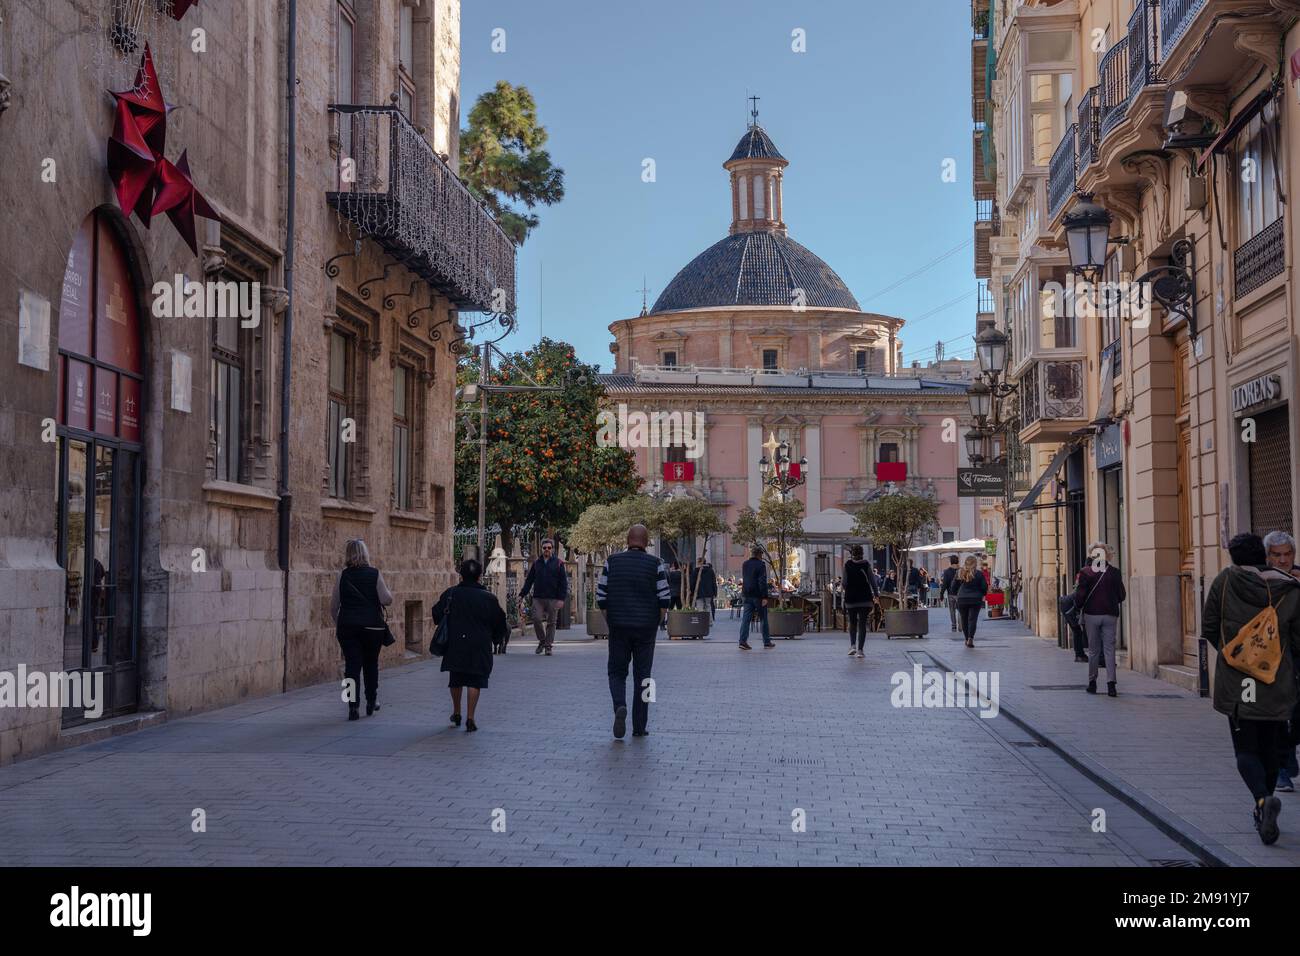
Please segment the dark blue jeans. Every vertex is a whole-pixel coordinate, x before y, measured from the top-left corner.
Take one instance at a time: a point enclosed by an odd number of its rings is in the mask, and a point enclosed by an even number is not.
[[[657,629],[641,630],[611,630],[608,639],[608,661],[607,670],[614,711],[626,705],[626,685],[630,662],[633,676],[632,728],[634,732],[641,732],[647,729],[649,703],[644,699],[645,688],[642,684],[651,674]]]
[[[768,619],[768,609],[757,600],[745,599],[741,617],[739,643],[747,643],[752,621],[756,615],[761,623],[761,629],[764,645],[771,642]]]

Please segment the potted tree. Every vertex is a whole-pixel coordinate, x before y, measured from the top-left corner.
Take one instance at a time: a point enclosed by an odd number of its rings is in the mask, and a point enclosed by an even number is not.
[[[568,536],[570,545],[579,551],[591,554],[602,563],[611,554],[625,547],[628,529],[638,523],[653,526],[656,522],[657,502],[645,495],[636,495],[611,504],[596,504],[588,507],[578,518]],[[596,639],[608,636],[609,630],[604,612],[595,605],[595,581],[585,595],[587,606],[586,633]]]
[[[763,495],[758,509],[743,508],[737,519],[734,538],[748,545],[757,545],[763,549],[764,559],[775,576],[779,598],[779,607],[769,608],[768,619],[770,636],[794,637],[803,633],[804,619],[802,611],[788,608],[789,602],[783,586],[785,578],[790,545],[802,535],[803,504],[796,499],[783,500],[775,490],[768,490]]]
[[[713,506],[698,498],[674,497],[662,503],[654,516],[655,530],[669,538],[704,538],[701,553],[706,553],[709,539],[714,535],[729,532],[729,527],[721,518]],[[696,607],[695,580],[690,567],[685,567],[682,574],[680,598],[683,610],[669,612],[667,630],[670,639],[687,638],[703,638],[708,635],[711,623],[710,614]]]
[[[855,532],[876,544],[886,546],[900,571],[900,588],[905,592],[909,553],[920,533],[937,528],[938,502],[933,498],[909,494],[884,494],[869,502],[856,513]],[[884,611],[884,621],[887,638],[902,636],[924,637],[928,632],[929,609],[922,607],[914,610],[902,609]]]

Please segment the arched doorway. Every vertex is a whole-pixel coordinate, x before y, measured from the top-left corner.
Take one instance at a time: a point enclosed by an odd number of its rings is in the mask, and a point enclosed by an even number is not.
[[[144,362],[139,301],[128,250],[108,212],[95,211],[82,222],[70,249],[62,290],[59,327],[57,428],[59,465],[58,508],[58,555],[66,574],[64,629],[64,669],[69,672],[90,671],[102,674],[102,713],[93,716],[108,717],[135,709],[138,699],[138,650],[140,590],[140,536]],[[86,707],[64,709],[64,725],[87,720]]]

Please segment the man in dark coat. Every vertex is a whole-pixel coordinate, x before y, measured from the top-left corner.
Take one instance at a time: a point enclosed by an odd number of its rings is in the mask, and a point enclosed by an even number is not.
[[[442,658],[441,671],[449,672],[449,686],[454,708],[450,720],[457,727],[461,721],[461,689],[468,688],[466,732],[476,731],[475,713],[481,689],[486,689],[493,664],[493,644],[503,641],[508,631],[506,616],[495,595],[480,583],[482,565],[473,558],[463,561],[458,570],[462,577],[461,583],[444,591],[432,611],[435,626],[448,616],[447,639]]]
[[[532,592],[532,617],[538,644],[535,653],[551,656],[558,614],[567,596],[567,574],[563,563],[554,553],[554,543],[550,538],[542,541],[542,556],[533,563],[528,572],[520,593],[521,600],[526,600]]]
[[[1295,662],[1300,656],[1300,584],[1293,576],[1266,565],[1267,556],[1262,540],[1254,534],[1238,534],[1228,545],[1233,564],[1220,573],[1208,589],[1202,619],[1202,638],[1217,648],[1213,700],[1214,709],[1227,716],[1238,769],[1255,800],[1254,823],[1263,844],[1270,845],[1278,840],[1281,800],[1274,795],[1279,765],[1279,750],[1297,699]],[[1245,625],[1271,605],[1278,616],[1278,629],[1273,638],[1281,642],[1281,659],[1271,684],[1231,666],[1223,651]]]
[[[762,547],[755,545],[751,551],[751,557],[742,565],[742,591],[743,607],[740,626],[739,647],[743,650],[751,650],[748,640],[751,623],[756,616],[759,620],[765,649],[776,647],[770,636],[767,607],[768,603],[769,586],[766,562],[762,559],[763,551]]]
[[[695,598],[709,610],[711,621],[715,619],[716,615],[715,603],[718,592],[716,575],[711,565],[704,557],[700,557],[693,571],[690,587]]]
[[[615,714],[613,732],[615,739],[623,739],[626,727],[626,684],[630,661],[634,679],[633,717],[633,737],[647,736],[648,704],[653,696],[651,673],[658,621],[671,603],[666,570],[662,562],[646,551],[649,535],[647,528],[639,523],[628,531],[627,550],[610,556],[603,566],[596,588],[596,604],[605,613],[609,630],[607,675]]]

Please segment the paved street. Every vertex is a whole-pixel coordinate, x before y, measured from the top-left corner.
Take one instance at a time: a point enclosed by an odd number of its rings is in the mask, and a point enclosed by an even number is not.
[[[948,638],[946,620],[928,641],[889,642],[873,635],[865,662],[847,658],[844,635],[820,635],[742,654],[731,639],[736,623],[722,618],[713,641],[659,643],[650,737],[616,742],[611,737],[603,642],[560,643],[553,658],[534,656],[531,644],[518,640],[493,674],[474,736],[447,726],[446,679],[429,660],[382,674],[380,715],[348,724],[335,686],[322,686],[244,704],[0,769],[0,855],[6,864],[679,864],[1138,865],[1192,857],[1003,717],[986,721],[967,708],[901,709],[890,706],[891,674],[964,650]],[[1107,833],[1092,832],[1093,808],[1107,809]],[[206,833],[190,829],[194,809],[206,810]],[[793,830],[796,808],[805,811],[806,831]],[[1212,757],[1227,745],[1217,734],[1207,744]],[[492,829],[496,810],[504,810],[504,833]]]

